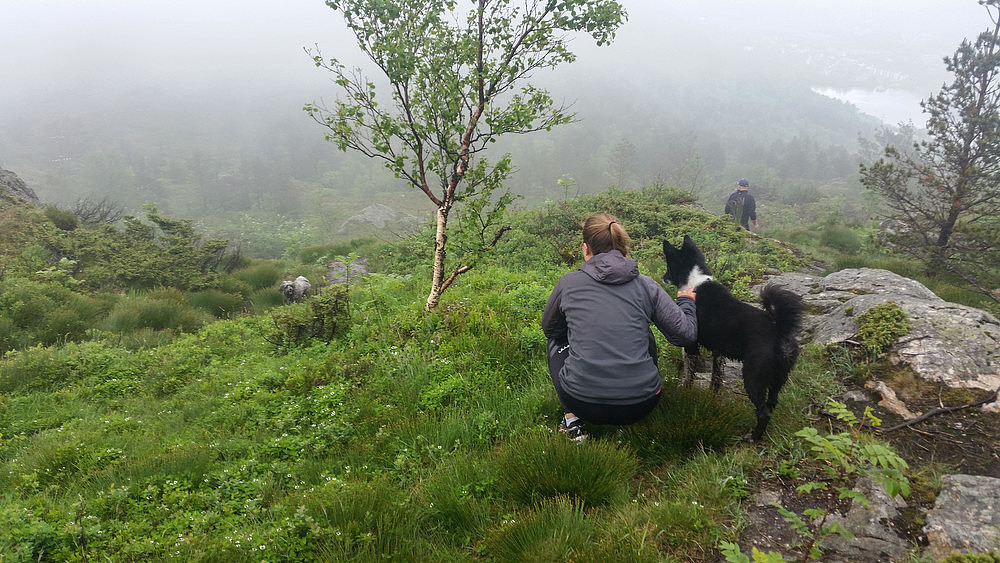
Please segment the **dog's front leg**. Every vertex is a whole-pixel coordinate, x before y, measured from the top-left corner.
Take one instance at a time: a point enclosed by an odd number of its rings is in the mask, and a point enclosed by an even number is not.
[[[712,363],[712,370],[710,386],[712,390],[717,392],[721,389],[722,383],[723,368],[724,362],[724,357],[720,354],[713,352]]]
[[[684,347],[684,352],[683,356],[684,360],[684,372],[683,383],[686,385],[690,385],[694,381],[696,370],[700,363],[700,348],[696,343],[695,345]]]

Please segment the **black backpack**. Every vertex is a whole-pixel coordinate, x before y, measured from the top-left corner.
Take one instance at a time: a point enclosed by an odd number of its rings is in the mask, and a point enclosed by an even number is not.
[[[746,191],[736,191],[728,199],[725,209],[727,213],[731,214],[736,222],[740,224],[744,224],[744,208],[746,200]]]

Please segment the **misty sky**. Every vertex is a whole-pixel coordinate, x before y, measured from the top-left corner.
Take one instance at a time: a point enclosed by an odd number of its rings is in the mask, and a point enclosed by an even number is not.
[[[203,212],[193,191],[213,174],[253,169],[256,162],[268,175],[268,185],[290,193],[319,185],[321,171],[334,170],[324,185],[362,186],[395,194],[396,180],[376,163],[334,149],[301,107],[309,102],[327,105],[340,93],[328,73],[315,67],[304,49],[318,44],[325,57],[335,57],[349,65],[367,65],[339,15],[321,0],[0,0],[0,167],[17,172],[44,201],[67,203],[94,193],[111,194],[133,208],[153,197],[170,212],[192,217]],[[586,140],[570,151],[555,151],[547,138],[518,161],[520,186],[525,193],[552,185],[563,174],[587,179],[586,190],[606,186],[603,151],[627,130],[655,123],[636,133],[648,139],[730,140],[736,128],[775,124],[762,135],[798,127],[766,113],[782,110],[782,95],[803,96],[807,87],[843,99],[845,89],[860,88],[847,99],[890,124],[908,121],[923,126],[919,101],[938,91],[948,76],[940,59],[989,26],[986,10],[974,0],[621,0],[630,16],[611,46],[597,48],[586,35],[572,39],[577,62],[535,74],[533,82],[550,90],[555,101],[572,105],[580,122],[570,126]],[[717,99],[714,90],[740,90],[743,80],[758,112],[741,122],[696,102],[694,110],[712,115],[672,114],[670,105]],[[636,175],[649,178],[664,171],[660,147],[642,152]],[[858,128],[847,132],[832,130],[818,143],[855,143]],[[165,193],[149,195],[139,185],[161,186]],[[156,176],[151,184],[133,177],[139,173]],[[887,89],[871,98],[871,88]],[[662,112],[649,121],[646,111]],[[292,202],[289,213],[304,207]]]
[[[303,47],[345,35],[336,14],[321,1],[205,0],[0,0],[0,11],[4,24],[4,33],[0,34],[0,64],[6,84],[0,92],[0,104],[66,96],[113,93],[151,84],[163,93],[213,95],[220,87],[280,89],[284,83],[301,85],[310,81],[318,89],[324,81],[303,52]]]
[[[105,96],[148,85],[165,94],[213,96],[219,87],[235,90],[300,90],[303,102],[319,96],[327,89],[327,78],[311,65],[302,48],[318,43],[325,52],[347,61],[357,56],[336,13],[319,0],[0,0],[4,31],[0,36],[0,65],[4,83],[0,91],[0,111],[32,109],[34,101],[50,103],[65,97]],[[773,0],[749,2],[738,0],[624,0],[631,17],[615,44],[600,53],[603,61],[630,57],[632,53],[656,51],[657,31],[668,21],[699,26],[716,41],[745,49],[759,39],[775,35],[806,36],[833,44],[852,40],[859,24],[897,40],[909,37],[921,48],[944,55],[951,53],[962,35],[973,35],[986,26],[985,11],[972,0]],[[902,25],[894,22],[903,13],[920,16]],[[849,34],[842,30],[850,23],[856,26]]]

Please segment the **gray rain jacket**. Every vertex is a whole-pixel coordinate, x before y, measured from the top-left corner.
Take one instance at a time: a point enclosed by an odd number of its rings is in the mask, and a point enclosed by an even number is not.
[[[542,327],[547,339],[569,343],[569,355],[559,376],[565,392],[582,401],[600,404],[634,404],[650,398],[660,390],[661,380],[657,366],[650,352],[653,336],[649,323],[654,324],[672,345],[685,346],[697,340],[696,302],[687,297],[679,297],[676,304],[658,283],[649,277],[639,274],[637,263],[616,250],[594,255],[577,270],[563,275],[552,292],[543,312]]]

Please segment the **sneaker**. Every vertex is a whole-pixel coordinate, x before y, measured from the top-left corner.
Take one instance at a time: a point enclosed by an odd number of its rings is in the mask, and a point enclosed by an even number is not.
[[[558,430],[562,433],[567,435],[570,440],[574,442],[582,442],[589,437],[587,433],[585,425],[581,419],[577,419],[568,425],[564,417],[560,422]]]

